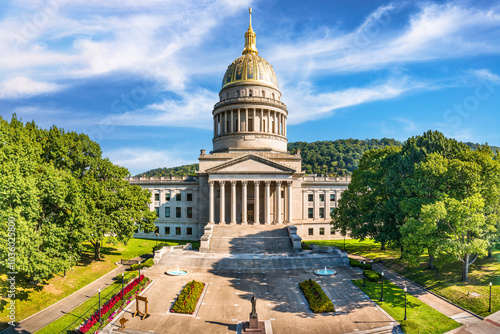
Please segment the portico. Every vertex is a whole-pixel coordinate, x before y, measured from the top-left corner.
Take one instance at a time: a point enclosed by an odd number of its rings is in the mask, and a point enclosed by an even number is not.
[[[236,179],[229,176],[223,178],[219,177],[213,180],[209,179],[209,224],[239,224],[243,225],[250,224],[286,224],[292,221],[293,216],[292,199],[292,180],[288,180],[281,178],[260,178]],[[259,196],[262,192],[265,196]]]

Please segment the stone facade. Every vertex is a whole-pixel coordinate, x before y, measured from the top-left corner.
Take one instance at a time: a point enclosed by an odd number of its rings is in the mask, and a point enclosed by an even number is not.
[[[181,178],[172,177],[152,178],[130,178],[129,183],[139,185],[150,190],[152,202],[150,208],[157,211],[159,217],[155,223],[159,228],[159,237],[164,238],[197,240],[203,235],[206,224],[286,224],[296,226],[298,235],[303,239],[329,239],[342,237],[330,227],[330,213],[338,204],[342,191],[346,189],[350,181],[348,177],[307,176],[302,172],[300,151],[292,155],[287,150],[287,107],[282,101],[275,73],[271,66],[258,55],[255,43],[255,34],[250,26],[245,36],[246,42],[243,55],[228,66],[219,95],[219,101],[213,108],[213,150],[208,154],[202,149],[199,158],[199,169],[196,176]],[[154,233],[146,234],[139,231],[137,237],[155,238]]]

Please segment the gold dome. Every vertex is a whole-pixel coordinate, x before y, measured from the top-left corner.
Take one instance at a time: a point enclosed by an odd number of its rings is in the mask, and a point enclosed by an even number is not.
[[[278,83],[276,75],[271,65],[264,59],[258,55],[256,44],[256,35],[252,28],[251,21],[251,8],[249,8],[250,18],[249,28],[245,34],[245,44],[242,56],[238,58],[229,65],[223,78],[222,84],[222,88],[230,84],[238,82],[251,82],[253,81],[266,83],[274,86],[278,89]]]

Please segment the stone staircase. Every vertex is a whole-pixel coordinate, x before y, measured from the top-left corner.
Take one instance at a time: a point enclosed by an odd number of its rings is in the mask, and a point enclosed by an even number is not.
[[[208,253],[239,254],[285,254],[293,252],[292,244],[286,226],[280,225],[214,225],[212,232]]]

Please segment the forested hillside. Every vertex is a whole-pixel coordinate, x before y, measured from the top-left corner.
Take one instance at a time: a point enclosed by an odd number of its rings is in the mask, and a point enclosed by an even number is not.
[[[363,140],[353,139],[344,139],[332,141],[319,141],[310,143],[304,142],[290,142],[287,149],[294,155],[300,148],[302,159],[302,170],[307,174],[313,174],[335,176],[346,176],[351,175],[354,170],[357,169],[359,161],[364,152],[374,149],[383,148],[389,146],[402,146],[401,142],[394,139],[382,138],[384,139],[367,139]],[[153,169],[137,175],[138,176],[154,177],[167,176],[180,176],[193,175],[198,168],[198,164],[190,164],[177,167],[167,168],[166,167]],[[475,151],[480,144],[467,142],[466,144]],[[491,148],[494,152],[500,147],[492,146]]]

